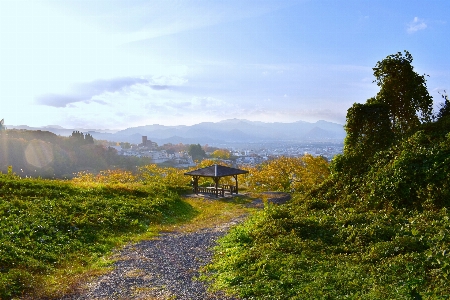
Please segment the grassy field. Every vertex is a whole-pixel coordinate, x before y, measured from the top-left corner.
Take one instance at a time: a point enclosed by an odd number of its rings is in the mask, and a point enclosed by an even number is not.
[[[203,226],[211,226],[217,223],[224,222],[247,211],[244,207],[245,199],[236,198],[225,201],[205,201],[199,198],[186,198],[179,196],[188,190],[174,189],[158,182],[154,183],[103,184],[66,181],[20,178],[10,173],[0,175],[0,299],[9,299],[30,293],[37,297],[58,297],[69,291],[82,278],[98,275],[108,270],[110,263],[108,255],[112,249],[133,241],[151,238],[162,230],[182,229],[188,231],[196,230]]]
[[[290,204],[275,206],[257,213],[246,222],[232,229],[228,235],[222,238],[216,248],[213,262],[205,271],[206,279],[213,280],[214,287],[219,290],[224,290],[247,299],[448,299],[450,295],[450,256],[448,252],[450,243],[450,212],[445,208],[432,211],[424,211],[401,209],[369,210],[361,206],[350,206],[322,203],[297,197]]]

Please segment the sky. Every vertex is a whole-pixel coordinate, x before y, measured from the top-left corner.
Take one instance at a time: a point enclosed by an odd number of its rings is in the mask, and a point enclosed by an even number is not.
[[[414,70],[420,74],[427,74],[427,87],[437,106],[442,100],[439,93],[450,90],[450,1],[446,0],[310,0],[36,0],[0,0],[0,119],[5,118],[5,124],[36,126],[58,125],[66,128],[121,129],[145,125],[191,125],[203,122],[216,122],[233,118],[267,122],[314,122],[322,120],[344,124],[347,110],[354,102],[363,103],[380,89],[375,83],[372,68],[386,56],[407,50],[412,54]]]

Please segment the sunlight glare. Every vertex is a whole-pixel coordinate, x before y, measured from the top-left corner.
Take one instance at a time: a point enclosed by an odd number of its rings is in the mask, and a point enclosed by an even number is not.
[[[28,163],[36,167],[40,168],[44,167],[48,165],[52,162],[54,157],[53,152],[51,145],[43,141],[39,140],[32,140],[28,145],[25,151],[25,156]]]

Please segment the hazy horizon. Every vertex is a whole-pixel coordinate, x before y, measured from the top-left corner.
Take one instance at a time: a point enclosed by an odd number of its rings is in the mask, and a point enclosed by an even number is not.
[[[243,119],[233,118],[231,119],[226,119],[218,121],[211,121],[199,122],[194,124],[188,125],[183,124],[175,125],[151,124],[144,124],[136,126],[120,128],[105,128],[97,127],[99,128],[77,127],[65,127],[60,125],[54,124],[45,125],[41,126],[32,126],[25,124],[5,124],[5,126],[8,130],[8,126],[14,128],[18,127],[39,128],[49,128],[58,129],[56,128],[65,129],[81,129],[96,130],[119,131],[131,128],[147,126],[164,126],[169,127],[186,126],[188,127],[198,125],[204,123],[215,123],[213,124],[231,121],[257,122],[269,124],[274,124],[279,123],[283,124],[304,123],[308,123],[315,124],[319,122],[327,122],[337,124],[343,126],[345,124],[323,120],[318,120],[313,122],[309,122],[301,120],[289,122],[276,121],[274,122],[254,121]]]
[[[355,102],[363,103],[377,94],[378,88],[373,81],[373,66],[388,55],[407,49],[412,55],[416,73],[430,75],[426,84],[437,105],[442,101],[438,93],[450,89],[450,58],[448,54],[448,14],[450,2],[442,0],[431,1],[319,1],[297,0],[206,1],[136,0],[127,1],[109,0],[86,1],[78,0],[0,0],[0,96],[1,100],[0,115],[7,123],[40,127],[55,123],[65,128],[125,128],[153,124],[169,126],[188,125],[234,118],[265,122],[327,121],[344,124],[347,109]]]

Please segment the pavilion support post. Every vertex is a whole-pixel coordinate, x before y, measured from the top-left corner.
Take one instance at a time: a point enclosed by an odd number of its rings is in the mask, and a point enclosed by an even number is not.
[[[216,198],[218,197],[218,193],[219,183],[220,178],[218,177],[214,177],[213,180],[214,178],[215,186],[215,192]]]
[[[198,186],[199,176],[194,176],[192,177],[193,183],[193,189],[194,193],[198,195]]]
[[[235,180],[235,189],[236,187],[235,192],[237,195],[238,193],[238,176],[237,175],[233,175],[233,176]]]

